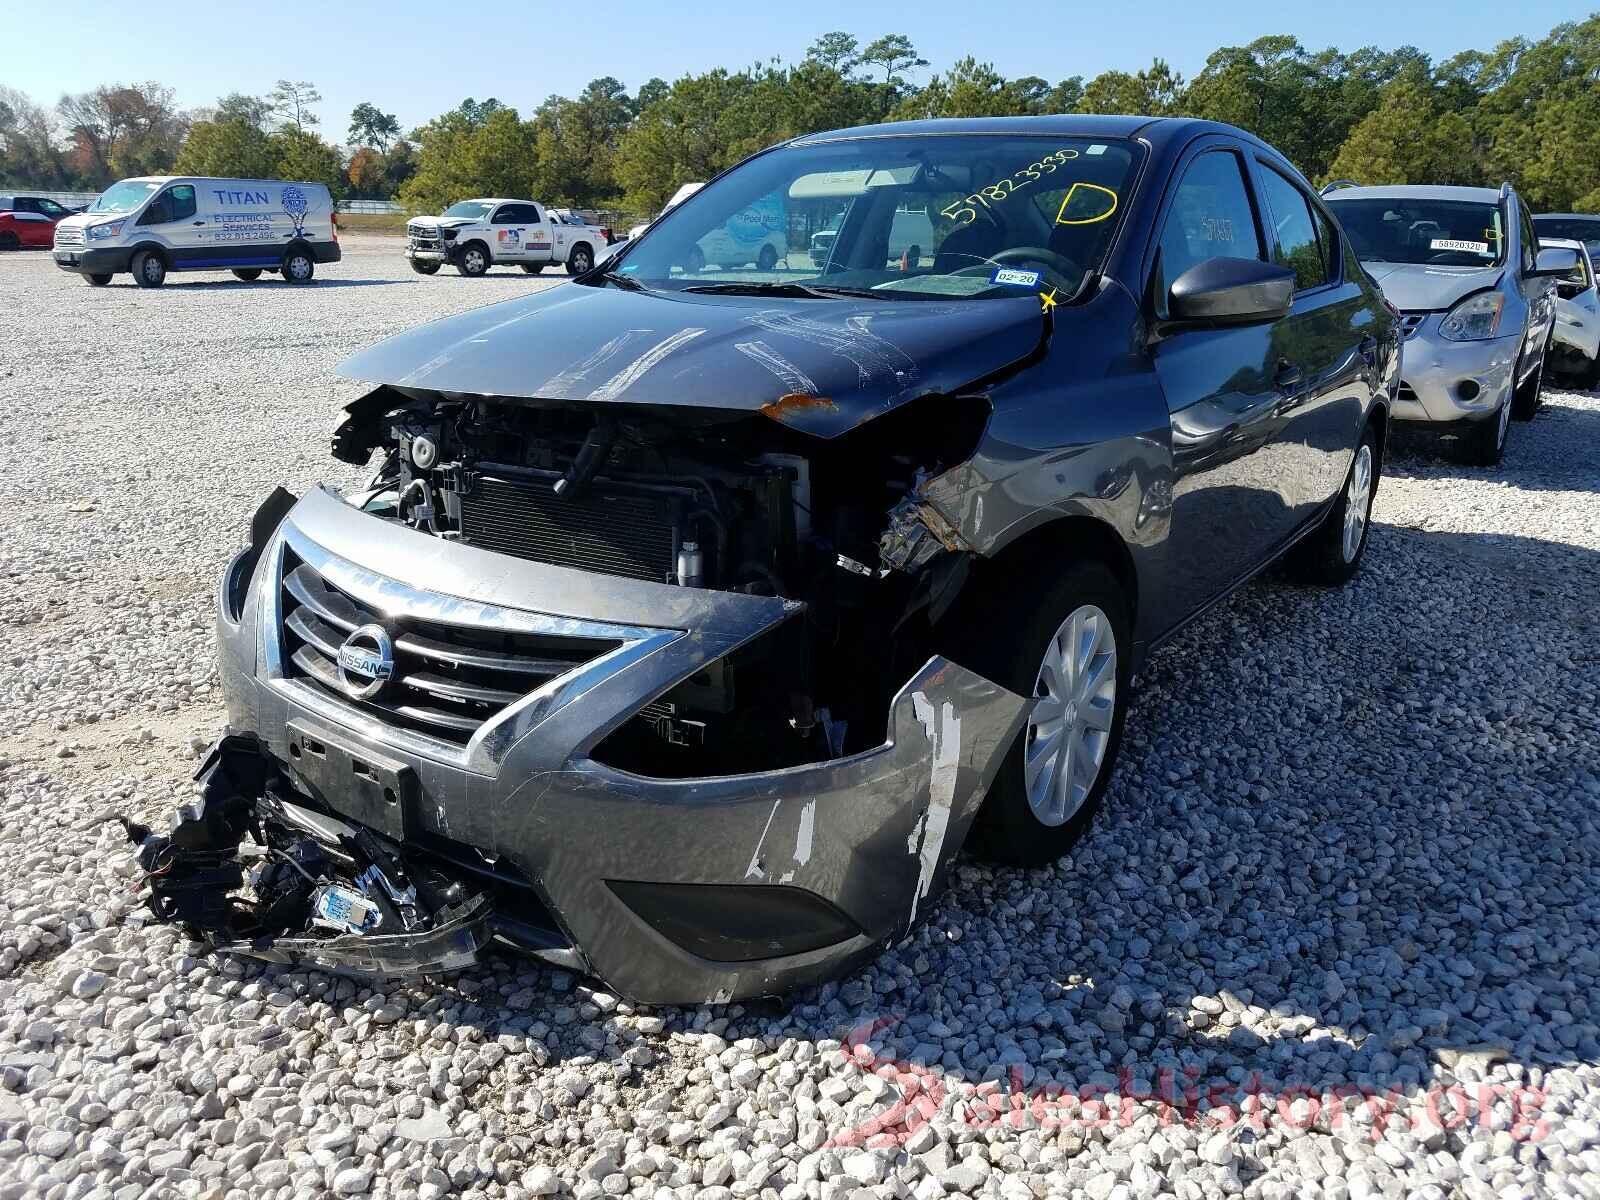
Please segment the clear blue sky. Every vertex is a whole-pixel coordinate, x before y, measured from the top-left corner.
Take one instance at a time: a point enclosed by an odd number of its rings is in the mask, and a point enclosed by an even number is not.
[[[174,88],[184,107],[207,105],[226,92],[265,93],[281,75],[312,81],[322,90],[322,132],[332,140],[344,140],[350,109],[368,99],[410,128],[468,97],[494,96],[527,112],[551,93],[574,94],[591,78],[612,74],[631,90],[653,75],[668,79],[717,66],[736,68],[774,55],[793,62],[820,33],[840,27],[865,42],[885,32],[906,32],[937,71],[969,52],[1009,76],[1090,77],[1105,69],[1138,69],[1159,55],[1190,78],[1213,48],[1271,33],[1293,33],[1309,48],[1416,45],[1438,60],[1466,48],[1488,48],[1510,36],[1541,37],[1558,23],[1588,16],[1591,4],[1556,0],[1338,0],[1316,5],[1268,0],[1092,4],[1013,0],[853,0],[845,4],[752,3],[748,0],[579,0],[575,3],[515,0],[509,5],[410,0],[192,5],[68,0],[63,4],[0,0],[0,83],[19,88],[43,104],[102,83],[156,79]]]

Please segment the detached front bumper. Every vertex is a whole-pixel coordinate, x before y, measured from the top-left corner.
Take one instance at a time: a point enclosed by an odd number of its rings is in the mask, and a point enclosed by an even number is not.
[[[885,743],[849,757],[747,775],[683,779],[647,778],[601,764],[590,753],[607,734],[674,685],[798,615],[802,607],[786,600],[645,583],[522,561],[420,534],[361,512],[318,490],[298,502],[254,560],[235,560],[219,595],[219,647],[231,725],[258,737],[263,752],[307,807],[356,823],[491,881],[499,940],[519,943],[505,928],[526,927],[523,948],[548,960],[591,971],[625,996],[647,1003],[717,1002],[776,992],[848,972],[924,914],[1029,706],[1026,700],[949,661],[933,658],[893,697]],[[286,651],[285,614],[307,567],[402,632],[413,621],[603,636],[612,650],[548,682],[456,744],[389,722],[300,672]]]
[[[1518,333],[1476,342],[1453,342],[1439,335],[1438,328],[1444,313],[1429,313],[1403,343],[1403,376],[1392,414],[1399,421],[1444,425],[1490,419],[1508,399],[1513,386],[1513,375],[1522,338]]]

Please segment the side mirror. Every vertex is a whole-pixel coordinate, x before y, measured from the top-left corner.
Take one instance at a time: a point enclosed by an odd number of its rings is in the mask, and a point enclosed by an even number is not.
[[[1188,269],[1171,284],[1168,299],[1168,313],[1171,320],[1222,325],[1259,323],[1281,319],[1290,312],[1296,276],[1289,268],[1253,259],[1218,257],[1205,260]]]
[[[1535,269],[1528,274],[1535,277],[1557,277],[1569,274],[1576,270],[1579,264],[1578,251],[1560,246],[1540,250],[1537,255]]]
[[[628,239],[623,238],[601,247],[594,251],[594,263],[597,267],[603,264],[613,257],[628,244]]]

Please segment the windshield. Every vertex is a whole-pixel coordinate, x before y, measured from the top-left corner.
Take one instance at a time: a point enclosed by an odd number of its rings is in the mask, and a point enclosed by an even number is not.
[[[487,215],[493,204],[483,201],[463,201],[455,204],[446,209],[442,216],[453,218],[479,219]]]
[[[1142,152],[1135,142],[1007,134],[869,138],[782,149],[759,156],[707,186],[664,215],[613,268],[643,286],[670,290],[779,292],[808,296],[868,291],[885,299],[956,299],[1005,297],[1054,288],[1069,297],[1100,266],[1121,217]]]
[[[1368,198],[1328,199],[1361,261],[1456,266],[1493,266],[1502,261],[1504,241],[1503,213],[1498,204],[1487,202],[1421,199]]]
[[[108,189],[98,197],[89,210],[90,212],[125,213],[135,210],[151,195],[160,188],[161,183],[150,181],[129,180],[119,182]]]

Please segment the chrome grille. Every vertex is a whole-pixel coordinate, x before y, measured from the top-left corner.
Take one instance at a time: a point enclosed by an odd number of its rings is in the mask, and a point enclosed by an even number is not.
[[[315,688],[341,702],[380,718],[386,724],[401,726],[458,745],[464,745],[484,723],[547,682],[575,670],[621,645],[617,640],[526,633],[405,618],[395,619],[334,586],[311,566],[286,549],[281,586],[282,642],[286,677]],[[394,674],[385,688],[369,700],[354,699],[342,685],[337,661],[340,645],[359,626],[376,623],[385,627],[394,643]]]
[[[1425,312],[1404,312],[1401,317],[1401,330],[1403,339],[1408,339],[1414,336],[1420,329],[1429,314]]]
[[[437,229],[413,223],[407,226],[408,237],[414,247],[428,249],[437,249],[441,241]]]
[[[82,228],[73,227],[63,228],[58,225],[54,233],[54,245],[60,246],[83,245],[85,240]]]

